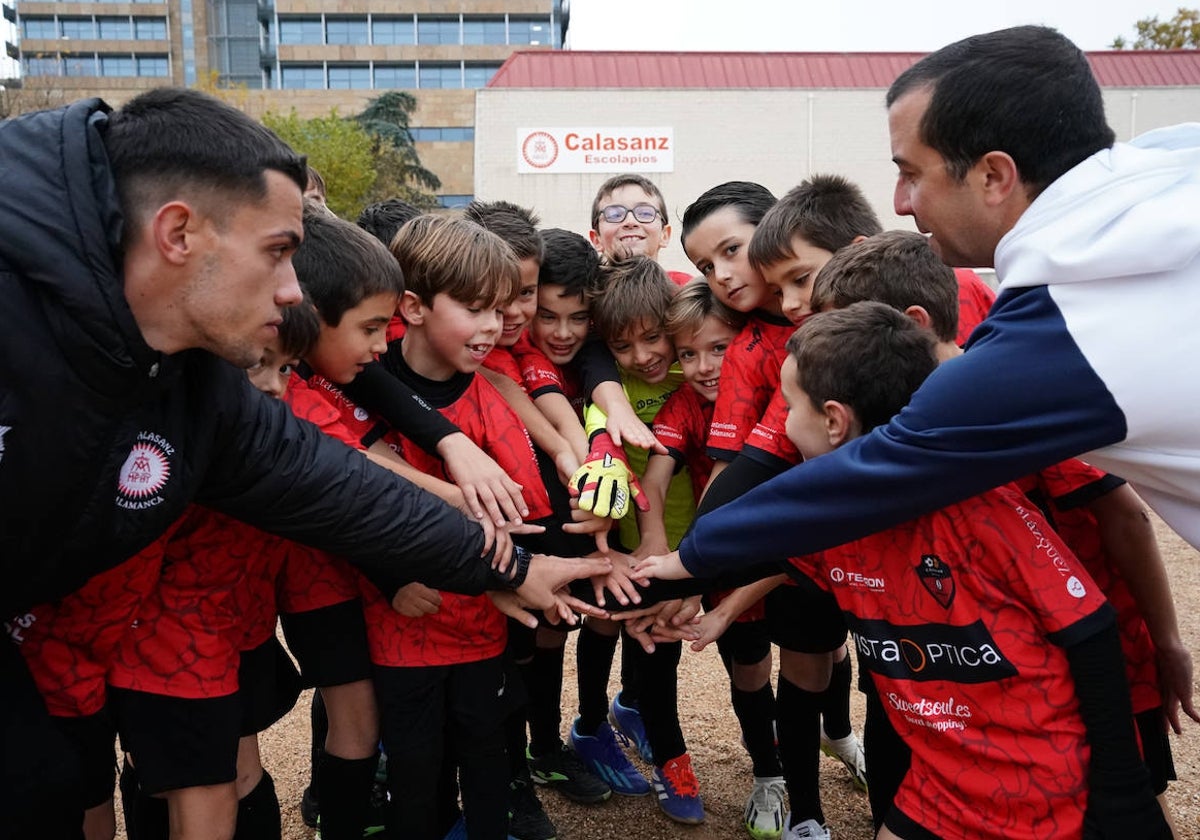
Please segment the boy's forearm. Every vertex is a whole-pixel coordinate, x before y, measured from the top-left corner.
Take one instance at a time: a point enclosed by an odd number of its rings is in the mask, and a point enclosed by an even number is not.
[[[787,579],[787,574],[772,576],[738,588],[722,599],[717,609],[729,615],[731,622],[772,591],[785,583]]]
[[[669,456],[651,455],[640,481],[643,493],[649,504],[649,509],[645,511],[637,510],[636,515],[642,544],[660,547],[669,547],[664,520],[665,501],[669,484],[674,473],[675,461]]]
[[[588,449],[588,437],[574,409],[562,393],[548,393],[540,396],[534,401],[537,408],[553,427],[558,434],[564,439],[577,460],[581,463],[585,460]]]

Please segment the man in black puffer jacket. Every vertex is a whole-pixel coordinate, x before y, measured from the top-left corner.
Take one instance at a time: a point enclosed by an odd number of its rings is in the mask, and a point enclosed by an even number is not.
[[[514,589],[527,606],[546,608],[567,579],[604,571],[604,563],[519,555],[494,558],[481,529],[461,513],[325,436],[252,388],[242,369],[258,362],[284,308],[301,300],[290,258],[302,235],[301,194],[306,182],[305,161],[263,127],[220,101],[193,91],[162,89],[141,95],[116,112],[94,99],[0,123],[0,562],[0,617],[14,617],[35,604],[62,597],[150,544],[194,501],[278,534],[348,557],[388,596],[410,581],[465,594]],[[4,832],[14,836],[58,836],[48,823],[61,808],[68,759],[55,751],[38,696],[13,645],[0,644]]]

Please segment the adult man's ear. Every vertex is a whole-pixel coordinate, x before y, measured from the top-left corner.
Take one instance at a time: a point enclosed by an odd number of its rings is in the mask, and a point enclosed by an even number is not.
[[[150,222],[150,237],[155,249],[162,258],[173,265],[182,265],[195,255],[197,243],[194,238],[199,234],[200,217],[192,206],[182,201],[173,201],[159,207]]]

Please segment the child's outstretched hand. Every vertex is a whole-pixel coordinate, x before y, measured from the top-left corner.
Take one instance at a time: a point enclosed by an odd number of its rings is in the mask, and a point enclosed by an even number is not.
[[[694,652],[699,652],[722,636],[731,623],[731,618],[723,611],[718,609],[706,612],[699,618],[695,626],[699,635],[692,641],[691,648]]]
[[[629,555],[609,549],[603,555],[612,561],[612,569],[606,574],[591,577],[596,603],[603,608],[606,604],[605,595],[606,590],[622,607],[632,603],[637,604],[642,601],[636,585],[630,578],[632,559]]]
[[[681,580],[693,577],[682,564],[678,551],[673,551],[668,554],[650,556],[636,562],[633,568],[631,576],[638,583],[645,585],[652,579],[667,580]]]

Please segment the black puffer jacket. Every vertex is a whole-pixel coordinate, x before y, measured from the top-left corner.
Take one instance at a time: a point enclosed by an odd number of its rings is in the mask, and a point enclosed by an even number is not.
[[[243,372],[201,350],[163,356],[145,344],[123,296],[118,246],[122,221],[101,138],[108,108],[96,99],[0,123],[0,618],[70,592],[91,576],[131,556],[161,533],[194,500],[268,530],[346,556],[387,593],[414,579],[442,589],[472,594],[503,585],[480,555],[483,532],[455,510],[292,417],[285,406],[254,391]]]

